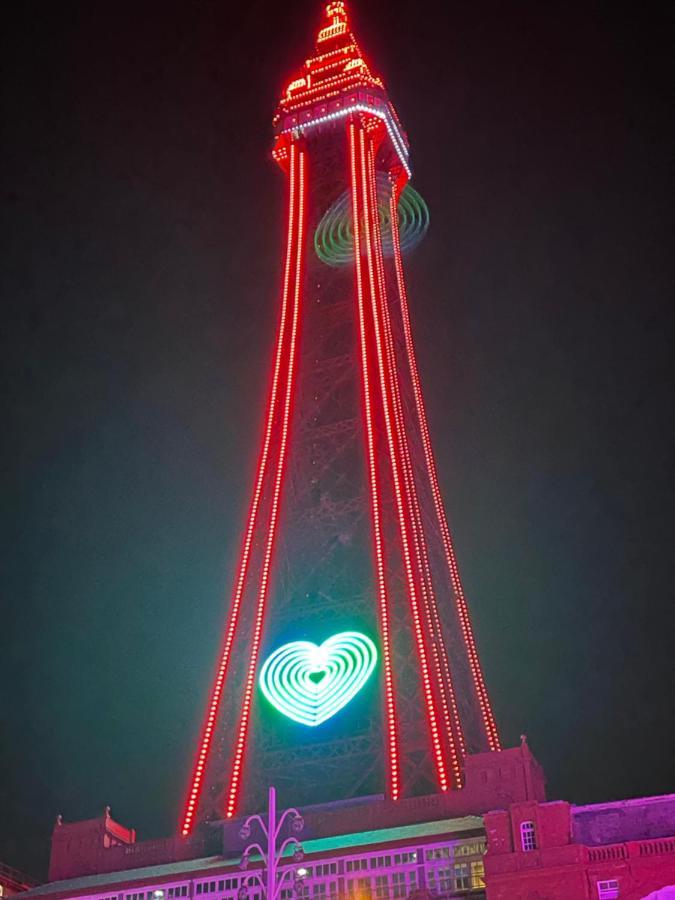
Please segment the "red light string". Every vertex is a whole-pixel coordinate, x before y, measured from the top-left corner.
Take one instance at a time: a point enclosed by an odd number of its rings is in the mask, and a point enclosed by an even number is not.
[[[363,200],[367,258],[368,262],[372,316],[377,354],[380,388],[399,525],[408,590],[417,648],[420,660],[423,687],[427,708],[427,713],[439,784],[442,791],[448,790],[448,782],[435,706],[435,700],[430,678],[427,654],[411,557],[407,523],[404,509],[400,475],[390,411],[391,405],[388,389],[379,317],[372,231],[378,207],[371,208],[368,187],[367,162],[364,132],[362,128],[359,132],[360,146],[361,189]]]
[[[397,216],[396,196],[394,188],[390,201],[390,211],[394,257],[406,349],[412,383],[416,410],[421,432],[426,466],[450,575],[453,586],[458,616],[489,746],[491,750],[499,750],[501,746],[496,724],[482,673],[465,595],[461,581],[438,480],[414,349],[401,256]]]
[[[279,380],[286,331],[288,326],[288,298],[295,224],[296,157],[291,153],[289,192],[288,232],[280,317],[263,441],[241,554],[240,561],[223,648],[204,723],[181,830],[184,836],[191,832],[203,784],[203,779],[224,687],[232,647],[238,623],[241,602],[248,573],[253,537],[256,526],[268,460],[274,421],[276,415]]]
[[[461,771],[455,740],[456,733],[462,733],[451,683],[449,690],[445,671],[441,661],[442,652],[438,642],[442,640],[439,624],[432,615],[432,607],[435,612],[435,599],[416,489],[400,397],[399,378],[388,306],[379,216],[374,221],[375,238],[374,245],[380,296],[380,313],[385,341],[385,353],[398,449],[399,464],[403,475],[403,493],[407,508],[407,517],[411,527],[413,551],[418,573],[423,608],[427,625],[432,658],[450,756],[450,762],[455,786],[459,788],[461,781]],[[375,168],[375,151],[371,142],[369,149],[368,164],[371,198],[371,208],[377,209],[377,188]],[[449,706],[453,707],[454,723],[450,713]]]
[[[239,724],[226,811],[227,817],[232,817],[236,809],[256,672],[269,584],[270,569],[273,555],[280,504],[281,491],[284,478],[297,351],[297,342],[301,296],[305,206],[305,153],[299,150],[298,220],[293,312],[289,346],[285,396],[282,416],[278,459],[271,506],[269,526],[263,560],[251,651]]]
[[[382,306],[390,368],[395,402],[396,423],[403,455],[403,467],[410,517],[413,524],[414,541],[429,632],[432,636],[431,646],[437,672],[456,786],[460,786],[460,767],[455,744],[455,739],[463,755],[465,751],[465,744],[450,667],[437,605],[429,561],[427,545],[409,447],[399,386],[399,376],[394,347],[392,328],[386,301]],[[384,283],[384,265],[381,259],[380,264],[382,271],[381,278]],[[451,717],[448,705],[453,712]]]
[[[313,100],[319,102],[348,89],[350,85],[355,88],[361,86],[382,87],[382,81],[365,74],[359,70],[355,70],[346,75],[341,72],[335,76],[323,78],[317,85],[293,92],[292,96],[288,96],[284,106],[289,112],[306,105]],[[331,92],[331,88],[340,88]]]
[[[376,260],[380,293],[380,310],[385,338],[386,357],[400,462],[403,475],[404,492],[413,541],[413,548],[418,571],[423,606],[430,640],[431,652],[440,697],[454,783],[457,788],[461,785],[461,769],[456,743],[464,751],[463,735],[439,619],[416,486],[410,454],[400,393],[398,369],[388,308],[383,254],[381,244],[379,216],[373,225],[376,231]],[[377,190],[374,149],[371,143],[369,157],[369,174],[372,205],[377,202]]]
[[[376,579],[380,620],[385,690],[385,708],[387,728],[387,750],[389,795],[395,800],[399,797],[400,787],[398,741],[392,669],[387,588],[385,580],[385,569],[378,479],[375,454],[375,444],[372,409],[369,360],[367,346],[365,312],[364,308],[360,226],[361,219],[356,168],[355,131],[354,122],[349,121],[349,140],[352,200],[354,229],[356,283],[359,327],[364,419],[370,490],[372,530],[374,542]]]

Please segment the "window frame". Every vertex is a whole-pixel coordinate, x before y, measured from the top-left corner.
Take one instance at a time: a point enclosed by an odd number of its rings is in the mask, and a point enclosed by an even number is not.
[[[535,822],[532,820],[525,820],[520,823],[520,836],[521,850],[524,852],[531,852],[538,849],[538,845]]]

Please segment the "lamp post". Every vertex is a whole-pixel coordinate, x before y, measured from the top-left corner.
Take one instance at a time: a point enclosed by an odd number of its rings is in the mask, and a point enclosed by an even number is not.
[[[285,881],[291,875],[295,884],[299,883],[302,879],[288,869],[278,878],[278,872],[285,850],[291,846],[296,847],[292,858],[299,863],[305,854],[297,837],[286,838],[277,849],[277,842],[284,824],[290,819],[292,829],[296,834],[302,831],[305,823],[297,808],[286,809],[277,822],[275,787],[270,786],[268,797],[268,809],[267,824],[259,814],[248,816],[240,830],[240,837],[246,841],[251,835],[253,823],[257,824],[262,832],[266,849],[257,841],[246,846],[242,857],[241,866],[246,869],[251,854],[256,851],[260,854],[266,874],[265,881],[256,873],[251,873],[239,890],[239,900],[246,900],[248,893],[248,883],[257,881],[260,885],[266,900],[278,900]]]

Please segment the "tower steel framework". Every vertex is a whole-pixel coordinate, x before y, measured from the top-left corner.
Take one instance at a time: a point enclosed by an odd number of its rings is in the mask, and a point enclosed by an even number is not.
[[[285,89],[276,114],[273,156],[287,176],[288,214],[279,319],[261,447],[216,675],[208,703],[182,821],[184,835],[203,819],[226,817],[261,806],[267,784],[276,783],[282,799],[301,804],[383,791],[391,798],[462,788],[462,760],[468,752],[500,749],[499,738],[486,688],[439,486],[412,337],[399,234],[399,201],[410,175],[407,138],[379,77],[371,70],[351,31],[344,2],[328,2],[312,55]],[[328,724],[310,730],[272,713],[256,686],[264,656],[285,640],[302,637],[320,641],[342,628],[367,630],[379,644],[378,678]],[[339,200],[349,216],[338,226],[354,247],[349,260],[334,263],[314,241],[324,215]]]

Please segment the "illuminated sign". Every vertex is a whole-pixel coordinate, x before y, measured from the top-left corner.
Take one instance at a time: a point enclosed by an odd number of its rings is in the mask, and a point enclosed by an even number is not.
[[[320,645],[305,641],[294,641],[281,646],[267,658],[260,673],[259,680],[262,692],[275,708],[289,718],[304,725],[317,726],[330,718],[347,704],[361,689],[373,671],[377,660],[377,650],[372,640],[359,632],[341,632],[330,637]]]

